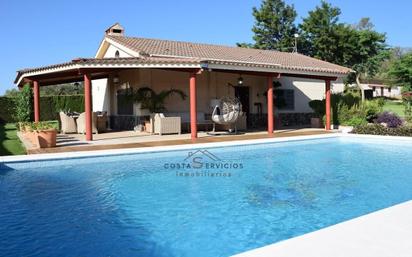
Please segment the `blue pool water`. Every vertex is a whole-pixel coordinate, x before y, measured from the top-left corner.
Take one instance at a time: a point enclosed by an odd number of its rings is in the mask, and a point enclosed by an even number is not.
[[[189,256],[206,257],[227,256],[320,229],[340,222],[412,199],[412,144],[397,141],[339,138],[330,138],[295,142],[216,148],[209,149],[209,153],[198,153],[186,160],[189,151],[183,151],[23,163],[2,165],[0,172],[0,256]],[[202,168],[186,168],[187,163],[197,167],[199,162],[203,163]],[[214,169],[209,166],[213,164],[229,166]],[[177,170],[170,167],[184,166],[185,170]],[[179,174],[189,172],[189,178]],[[209,176],[220,172],[220,176]]]

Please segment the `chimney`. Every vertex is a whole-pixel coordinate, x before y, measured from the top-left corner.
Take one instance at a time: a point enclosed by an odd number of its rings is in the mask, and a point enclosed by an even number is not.
[[[108,28],[105,32],[106,35],[115,36],[124,36],[124,29],[119,23],[115,23],[115,24]]]

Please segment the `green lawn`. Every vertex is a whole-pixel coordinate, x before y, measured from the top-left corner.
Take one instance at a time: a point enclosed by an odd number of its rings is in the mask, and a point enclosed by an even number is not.
[[[15,124],[9,123],[5,124],[0,124],[0,156],[9,155],[18,155],[25,154],[25,152],[24,148],[22,144],[17,136],[17,130]]]
[[[402,103],[403,102],[391,101],[387,100],[384,105],[383,108],[384,111],[387,111],[395,113],[401,117],[405,117],[404,111],[404,107]]]

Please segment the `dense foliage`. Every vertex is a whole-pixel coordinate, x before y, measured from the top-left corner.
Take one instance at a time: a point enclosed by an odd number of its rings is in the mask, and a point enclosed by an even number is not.
[[[360,97],[351,93],[343,93],[339,94],[331,94],[332,123],[336,125],[356,126],[372,122],[376,119],[378,115],[382,110],[384,103],[383,99],[378,99],[365,101],[361,101]],[[325,120],[325,99],[321,100],[313,100],[309,102],[309,106],[313,109],[315,117],[323,117],[323,120]]]
[[[158,112],[162,112],[166,110],[165,103],[166,99],[175,95],[179,96],[183,100],[185,100],[187,96],[183,91],[176,89],[164,90],[158,93],[157,93],[152,89],[147,87],[143,87],[136,90],[130,92],[130,97],[137,103],[141,104],[142,109],[147,109],[151,112],[154,113]]]
[[[16,111],[16,107],[15,105],[16,103],[15,98],[9,97],[0,97],[0,123],[4,124],[10,122],[12,122],[16,121],[14,120]]]
[[[84,112],[84,99],[83,95],[76,95],[72,96],[50,96],[40,97],[40,116],[41,120],[54,120],[58,119],[58,114],[60,110],[71,112]],[[20,121],[17,116],[17,110],[16,106],[18,101],[16,97],[0,97],[0,122],[4,123],[11,122],[15,122]],[[32,112],[33,107],[26,106]],[[32,100],[30,100],[30,104],[32,105]],[[32,117],[31,115],[29,121]]]
[[[50,96],[75,95],[79,95],[83,94],[84,90],[83,82],[80,83],[64,84],[59,85],[45,86],[44,86],[40,88],[40,95],[43,96]]]
[[[254,34],[253,38],[255,42],[255,45],[247,44],[238,44],[239,46],[248,47],[252,47],[260,49],[291,51],[294,44],[294,36],[298,31],[295,22],[297,15],[293,5],[288,5],[282,0],[267,0],[263,1],[259,9],[255,7],[253,9],[253,15],[255,19],[255,23],[252,29]]]
[[[376,123],[382,124],[386,124],[386,127],[392,128],[396,128],[402,126],[403,124],[403,122],[401,118],[395,114],[390,112],[384,112],[379,114],[376,120]]]
[[[19,93],[16,98],[16,106],[14,118],[17,121],[23,122],[31,120],[33,115],[33,93],[31,89],[30,85],[26,84]]]
[[[379,135],[396,136],[412,136],[412,126],[408,125],[409,126],[401,126],[396,128],[392,128],[386,127],[380,124],[365,124],[367,125],[363,125],[355,127],[352,133],[359,134]]]
[[[40,98],[40,116],[41,120],[54,120],[59,119],[59,111],[72,112],[84,112],[84,95],[60,95],[58,96],[45,96]]]
[[[238,46],[283,51],[291,51],[295,48],[295,39],[298,45],[297,50],[301,53],[323,60],[351,68],[356,72],[348,76],[347,80],[351,83],[356,82],[360,89],[360,78],[372,78],[378,73],[383,62],[389,58],[391,53],[387,48],[386,43],[386,34],[375,31],[374,27],[369,18],[362,18],[358,24],[353,25],[340,22],[339,19],[341,12],[340,8],[334,6],[324,1],[307,15],[300,24],[296,25],[296,20],[297,14],[293,5],[287,5],[284,0],[263,0],[259,9],[253,7],[253,15],[255,19],[255,24],[252,29],[254,34],[253,39],[255,43],[251,44],[246,43],[238,44]],[[362,89],[360,91],[364,100],[364,94]],[[298,34],[298,38],[294,38],[295,34]]]
[[[399,57],[401,58],[397,60],[390,65],[388,73],[389,77],[393,80],[393,85],[400,86],[402,86],[402,88],[404,92],[408,92],[412,91],[412,53],[410,53]]]
[[[59,129],[59,123],[56,121],[42,121],[38,122],[19,122],[18,125],[18,129],[23,132],[28,132],[37,131],[54,129],[57,130]]]

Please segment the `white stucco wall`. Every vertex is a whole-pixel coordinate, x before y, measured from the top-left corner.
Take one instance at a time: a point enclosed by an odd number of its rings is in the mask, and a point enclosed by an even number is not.
[[[172,88],[181,90],[189,96],[189,78],[188,73],[181,72],[151,69],[138,69],[134,70],[127,70],[117,73],[120,79],[119,83],[111,86],[110,100],[112,113],[117,115],[117,107],[116,90],[128,87],[132,88],[147,87],[151,87],[157,92]],[[210,100],[214,98],[221,98],[225,96],[234,96],[234,89],[229,84],[236,86],[239,74],[216,72],[211,72],[205,72],[197,76],[197,107],[199,112],[210,113],[212,110],[210,106]],[[309,101],[315,99],[323,100],[325,93],[325,81],[296,78],[284,77],[279,80],[282,84],[282,89],[294,89],[295,105],[294,110],[275,110],[275,112],[297,112],[304,113],[313,111],[308,104]],[[249,88],[249,109],[251,113],[257,113],[257,109],[253,103],[261,103],[263,108],[262,112],[266,114],[267,104],[265,93],[267,89],[267,82],[265,77],[260,76],[242,75],[244,81],[243,85]],[[179,97],[175,96],[166,101],[166,107],[169,112],[189,112],[189,97],[182,101]],[[344,88],[342,81],[332,82],[332,92],[337,93],[342,92]],[[139,108],[135,106],[134,115],[141,115]]]
[[[108,83],[108,79],[99,79],[97,80],[92,80],[92,101],[93,111],[106,111],[110,116],[110,93]]]
[[[294,89],[295,101],[295,110],[282,110],[278,112],[285,112],[283,113],[292,112],[299,112],[303,113],[312,112],[312,109],[309,107],[308,102],[315,99],[322,100],[325,96],[325,82],[320,80],[307,79],[299,78],[285,77],[281,77],[279,80],[282,85],[281,89]],[[340,79],[331,83],[331,89],[332,93],[341,93],[344,89],[344,85],[341,79]]]
[[[114,58],[115,56],[116,51],[119,51],[119,57],[133,57],[133,56],[112,45],[109,45],[109,46],[106,51],[103,57],[104,58]]]

